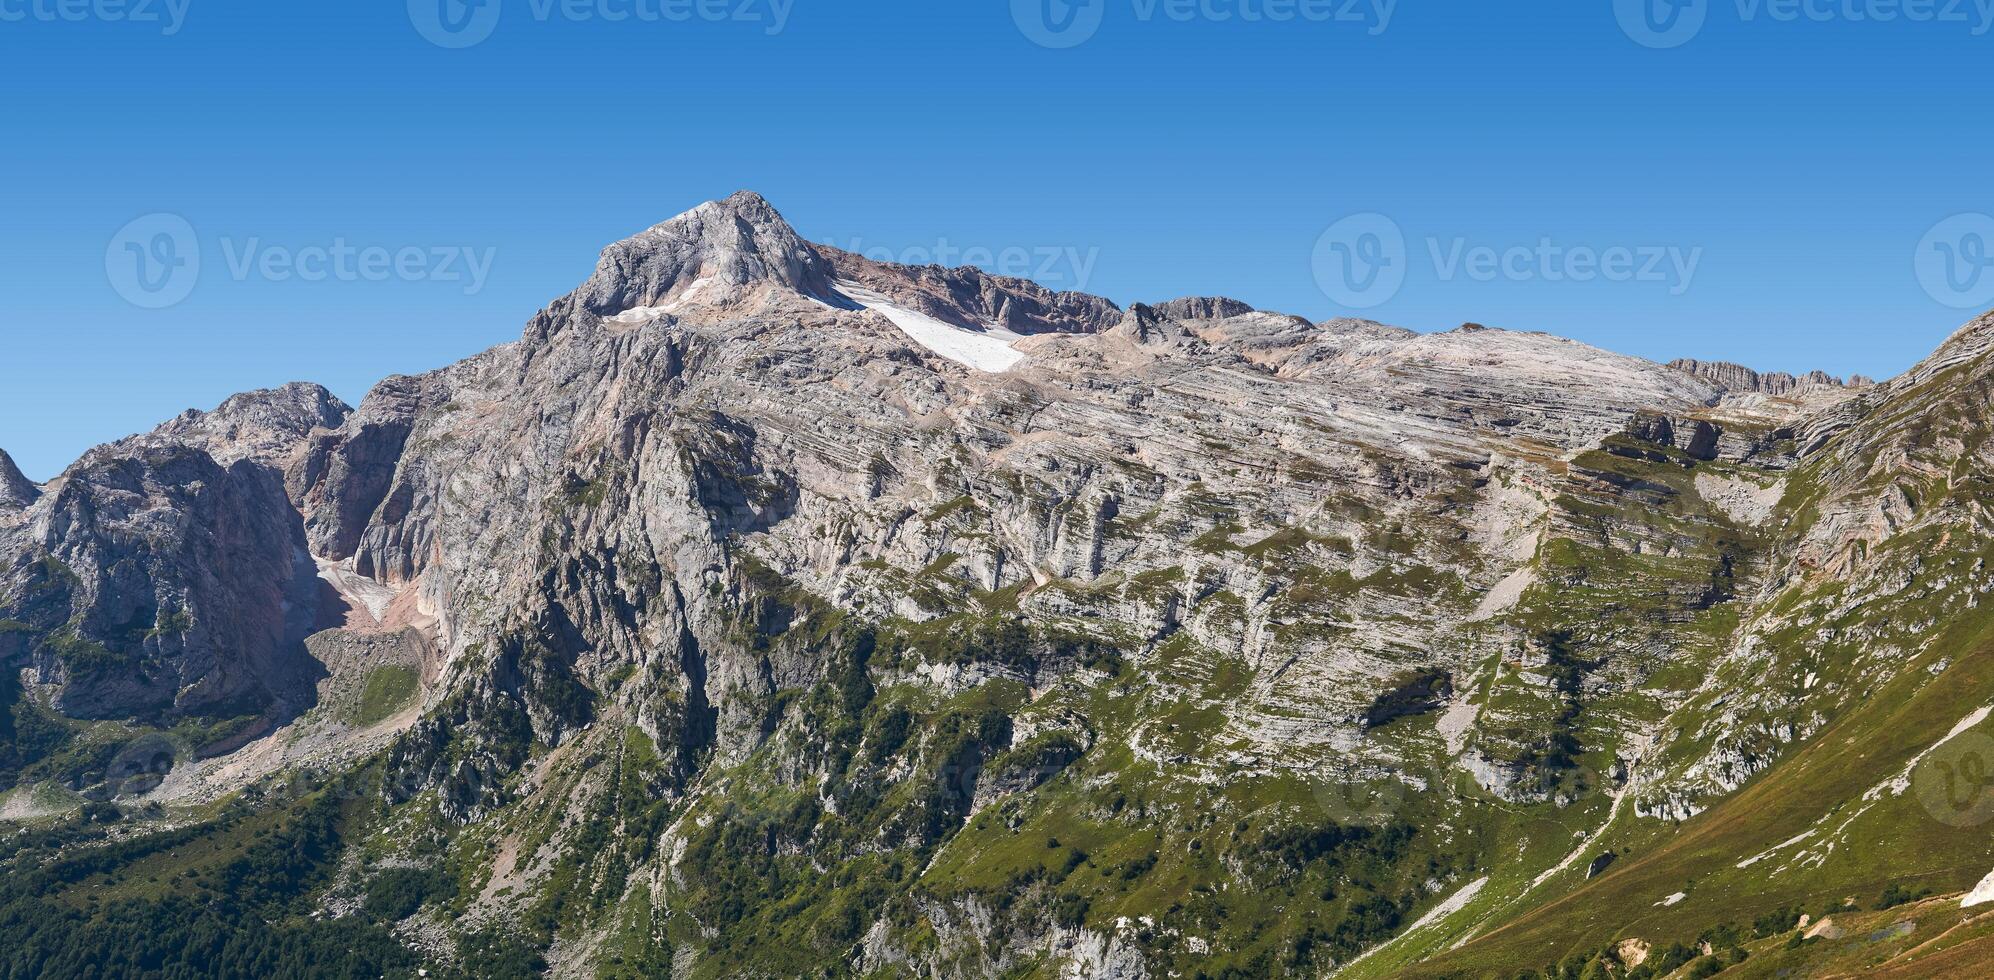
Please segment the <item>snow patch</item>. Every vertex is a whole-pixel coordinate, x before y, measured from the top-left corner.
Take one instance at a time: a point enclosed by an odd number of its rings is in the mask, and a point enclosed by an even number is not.
[[[1961,899],[1961,908],[1969,908],[1985,904],[1994,903],[1994,872],[1990,872],[1968,893]]]
[[[1867,801],[1874,802],[1881,799],[1886,792],[1892,796],[1900,796],[1910,787],[1911,777],[1917,766],[1932,753],[1953,739],[1984,722],[1994,711],[1994,706],[1984,706],[1971,713],[1954,726],[1949,733],[1911,759],[1898,775],[1870,789],[1862,798]]]
[[[636,307],[613,316],[604,318],[604,322],[611,325],[624,327],[637,326],[660,319],[670,313],[669,307]]]
[[[893,303],[886,297],[849,281],[840,281],[835,284],[840,293],[865,308],[882,315],[915,342],[939,355],[980,371],[998,373],[1009,369],[1024,359],[1025,355],[1013,348],[1013,342],[1023,339],[1021,335],[992,326],[985,333],[968,330]]]
[[[703,301],[703,294],[715,281],[709,277],[703,277],[695,280],[676,296],[660,306],[646,306],[636,307],[603,319],[605,323],[620,327],[631,327],[640,326],[677,313],[687,305]]]
[[[1464,909],[1483,889],[1491,881],[1487,876],[1469,884],[1439,904],[1398,935],[1372,948],[1340,967],[1336,972],[1342,972],[1396,943],[1403,938],[1441,921]]]
[[[1816,831],[1812,828],[1794,837],[1741,862],[1735,866],[1740,869],[1745,869],[1771,856],[1777,852],[1793,846],[1813,836]]]

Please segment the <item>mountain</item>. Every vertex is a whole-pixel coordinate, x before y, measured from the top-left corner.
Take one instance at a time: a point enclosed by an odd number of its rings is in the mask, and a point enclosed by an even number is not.
[[[1480,327],[1423,335],[1357,319],[1317,323],[1210,296],[1128,306],[968,269],[893,266],[803,241],[765,200],[744,191],[609,246],[589,280],[533,317],[520,340],[424,376],[389,378],[352,409],[313,385],[251,393],[95,451],[40,489],[0,464],[0,660],[6,661],[0,815],[22,827],[1,849],[4,958],[14,973],[56,975],[83,963],[243,975],[948,976],[1634,976],[1878,965],[1919,976],[1978,975],[1994,937],[1961,901],[1994,866],[1976,783],[1994,688],[1985,615],[1992,316],[1976,321],[1903,378],[1853,385],[1626,357],[1546,335]]]

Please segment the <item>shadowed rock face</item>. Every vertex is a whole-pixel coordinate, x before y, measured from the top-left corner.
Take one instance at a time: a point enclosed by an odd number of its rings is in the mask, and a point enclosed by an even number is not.
[[[317,616],[318,590],[300,516],[285,487],[284,470],[311,433],[343,424],[349,409],[319,386],[296,384],[232,397],[212,412],[190,411],[145,434],[93,449],[0,529],[0,617],[26,625],[14,635],[14,657],[26,659],[40,682],[57,687],[56,706],[76,718],[102,718],[185,714],[236,715],[299,707],[309,698],[312,671],[299,646]]]
[[[115,718],[167,713],[257,713],[310,683],[294,647],[308,629],[316,592],[300,523],[276,472],[245,460],[226,467],[193,446],[151,445],[123,453],[98,453],[72,469],[36,507],[30,525],[6,536],[5,566],[10,567],[8,616],[45,637],[30,659],[41,680],[60,685],[59,707],[75,718]]]
[[[0,508],[24,508],[32,503],[39,495],[39,489],[22,474],[13,461],[4,451],[0,451]]]

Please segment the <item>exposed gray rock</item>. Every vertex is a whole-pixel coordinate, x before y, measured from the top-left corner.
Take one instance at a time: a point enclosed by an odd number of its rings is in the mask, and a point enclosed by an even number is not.
[[[811,297],[831,294],[830,267],[759,195],[744,190],[721,202],[711,202],[605,249],[595,274],[573,295],[579,309],[606,317],[635,308],[661,305],[675,291],[702,279],[726,288],[771,281]]]
[[[1170,320],[1221,320],[1245,315],[1254,312],[1254,308],[1240,301],[1222,297],[1185,297],[1158,304],[1154,308],[1157,315]]]
[[[1803,388],[1861,388],[1875,383],[1859,375],[1846,381],[1821,371],[1815,371],[1799,377],[1784,372],[1762,373],[1745,366],[1727,362],[1704,362],[1692,359],[1678,359],[1667,366],[1706,381],[1732,394],[1755,393],[1776,396],[1790,395]]]
[[[57,706],[78,718],[115,718],[148,715],[228,715],[293,712],[310,704],[314,669],[300,643],[314,627],[320,596],[301,521],[285,487],[283,469],[313,434],[343,424],[349,409],[319,385],[294,384],[232,397],[212,412],[189,411],[152,431],[91,450],[0,529],[0,616],[30,627],[12,638],[15,655],[28,658],[40,682],[57,689]]]
[[[352,410],[322,386],[306,383],[292,383],[283,387],[234,395],[211,412],[189,411],[157,428],[141,440],[166,441],[201,447],[224,466],[244,458],[281,468],[313,431],[338,429]]]
[[[1076,292],[1053,292],[1032,281],[991,275],[972,267],[946,268],[939,266],[892,266],[820,244],[814,247],[830,264],[839,278],[876,289],[930,316],[974,331],[993,326],[1024,335],[1051,333],[1094,333],[1111,327],[1121,320],[1121,310],[1109,300]]]
[[[0,450],[0,508],[23,509],[34,502],[40,495],[40,489],[24,476],[4,450]]]
[[[27,624],[41,640],[32,647],[32,665],[42,683],[60,686],[59,706],[77,718],[118,718],[155,713],[256,713],[309,691],[310,671],[297,645],[312,626],[318,593],[299,520],[275,472],[245,459],[225,468],[200,448],[161,443],[95,451],[74,467],[29,511],[27,523],[0,531],[1,617]]]

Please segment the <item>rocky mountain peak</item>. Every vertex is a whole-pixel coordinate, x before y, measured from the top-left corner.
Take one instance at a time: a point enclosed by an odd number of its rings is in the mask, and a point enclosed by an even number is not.
[[[22,474],[12,459],[4,450],[0,450],[0,507],[23,508],[32,504],[39,495],[39,489]]]
[[[1222,320],[1255,312],[1255,308],[1240,301],[1224,297],[1183,297],[1152,306],[1155,313],[1163,318],[1175,320]]]
[[[306,382],[294,382],[275,388],[252,391],[231,396],[209,413],[191,409],[165,427],[169,428],[198,421],[208,426],[257,426],[301,437],[316,428],[335,428],[343,422],[352,409],[322,385]]]
[[[295,382],[283,386],[233,395],[211,411],[190,410],[158,427],[142,440],[168,440],[202,447],[224,465],[245,457],[273,463],[285,457],[308,435],[318,429],[337,429],[353,410],[326,388],[313,383]]]
[[[682,295],[696,288],[728,290],[755,284],[774,284],[814,297],[831,292],[831,267],[760,194],[743,190],[723,200],[708,202],[605,249],[594,274],[575,295],[584,310],[603,316],[613,316],[637,308],[661,305],[668,298]]]

